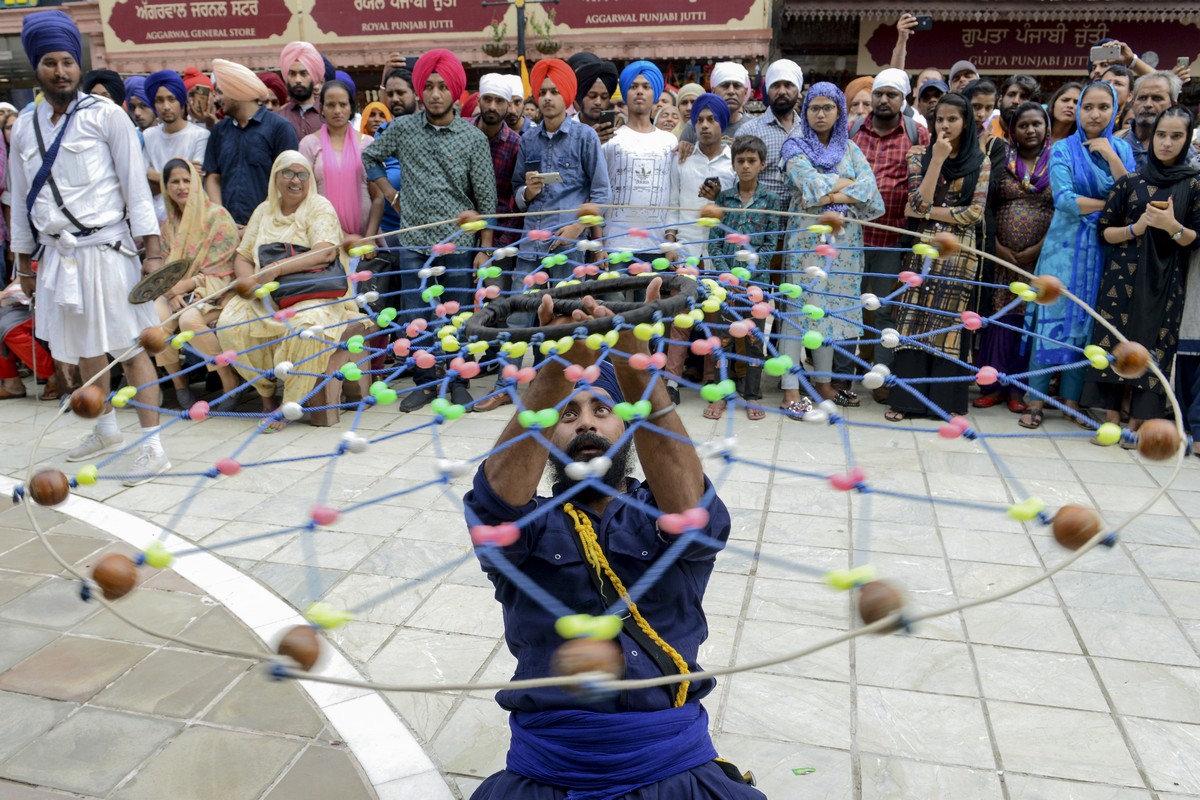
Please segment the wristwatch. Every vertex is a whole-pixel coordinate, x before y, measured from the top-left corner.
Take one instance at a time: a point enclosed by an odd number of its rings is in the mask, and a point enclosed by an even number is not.
[[[1186,229],[1183,225],[1175,234],[1170,237],[1172,241],[1177,241],[1181,238],[1183,234]]]

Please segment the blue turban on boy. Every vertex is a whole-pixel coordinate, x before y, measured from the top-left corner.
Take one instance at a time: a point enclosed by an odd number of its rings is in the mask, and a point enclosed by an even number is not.
[[[173,70],[163,70],[151,74],[144,79],[144,93],[151,107],[155,107],[154,103],[159,89],[166,87],[179,102],[182,108],[187,106],[187,89],[181,76]]]
[[[126,99],[127,103],[131,98],[136,98],[144,104],[152,108],[154,104],[147,95],[146,88],[146,78],[142,76],[132,76],[125,79],[125,85]]]
[[[21,34],[22,46],[34,71],[46,53],[65,52],[70,53],[77,63],[82,63],[82,42],[79,30],[73,21],[65,12],[55,10],[30,13],[24,17]]]
[[[655,64],[647,60],[639,60],[631,63],[624,68],[620,74],[619,83],[622,97],[628,102],[628,92],[633,81],[640,76],[644,76],[651,85],[653,92],[653,102],[657,102],[664,89],[665,81],[661,71]]]
[[[690,120],[694,128],[698,125],[699,114],[706,109],[712,113],[723,133],[727,129],[730,119],[730,113],[727,103],[718,95],[711,93],[703,93],[697,97],[693,103],[690,113]]]

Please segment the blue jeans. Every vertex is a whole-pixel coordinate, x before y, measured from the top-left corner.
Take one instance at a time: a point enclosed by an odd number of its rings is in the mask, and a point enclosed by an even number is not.
[[[458,251],[446,255],[436,256],[431,261],[428,253],[418,249],[403,247],[393,251],[398,267],[390,290],[402,292],[395,305],[404,311],[403,318],[411,319],[432,308],[421,297],[421,282],[419,271],[427,266],[442,266],[447,270],[440,277],[427,279],[426,287],[437,283],[447,288],[437,300],[441,302],[456,300],[465,310],[473,306],[475,285],[473,268],[474,252]],[[437,378],[437,368],[414,368],[412,375],[415,383],[419,385],[431,382]],[[467,385],[465,380],[456,378],[451,385]]]

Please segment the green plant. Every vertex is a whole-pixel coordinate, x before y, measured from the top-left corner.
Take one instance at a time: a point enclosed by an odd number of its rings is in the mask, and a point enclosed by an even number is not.
[[[501,43],[505,38],[507,34],[507,24],[497,19],[493,19],[490,24],[492,40],[497,43]]]
[[[552,8],[544,13],[544,18],[540,20],[536,14],[530,14],[529,19],[529,24],[533,29],[537,36],[543,40],[551,40],[553,29],[555,22],[555,9]]]

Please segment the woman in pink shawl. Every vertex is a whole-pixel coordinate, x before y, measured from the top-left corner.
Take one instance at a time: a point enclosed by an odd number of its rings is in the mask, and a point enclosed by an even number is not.
[[[305,137],[300,143],[299,150],[313,165],[317,191],[331,202],[335,209],[345,237],[362,236],[368,228],[376,228],[382,218],[384,199],[376,188],[367,181],[360,157],[361,150],[373,141],[372,137],[361,134],[348,124],[356,112],[354,97],[349,87],[341,81],[333,80],[322,84],[319,99],[325,123],[319,131]]]

